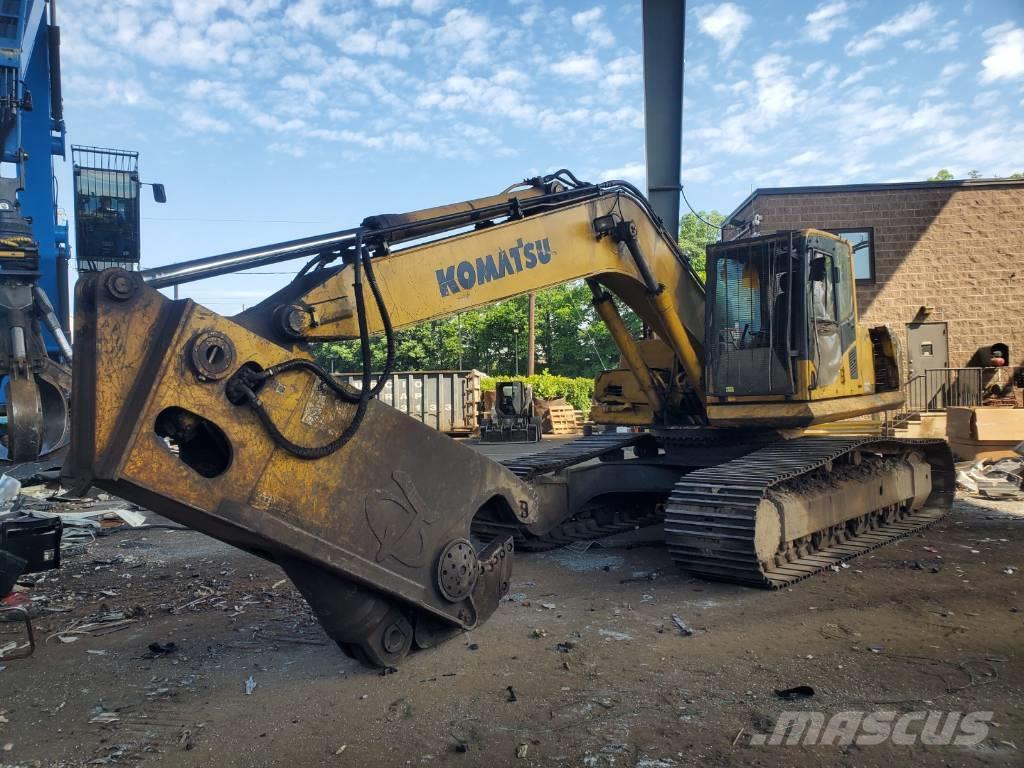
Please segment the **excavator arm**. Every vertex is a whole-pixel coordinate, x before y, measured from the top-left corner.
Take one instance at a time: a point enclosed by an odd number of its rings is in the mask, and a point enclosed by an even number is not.
[[[395,329],[458,313],[539,289],[585,278],[594,290],[602,318],[615,324],[607,290],[629,306],[659,338],[668,343],[687,377],[687,386],[699,394],[703,372],[704,293],[702,284],[640,194],[622,181],[564,189],[554,181],[534,180],[527,197],[508,192],[502,203],[492,198],[408,214],[371,217],[365,221],[343,265],[311,271],[236,318],[238,323],[280,343],[310,342],[360,338],[359,321],[363,318],[371,335],[386,331],[379,304],[386,307],[391,327]],[[367,250],[383,302],[374,302],[368,281],[362,281],[363,314],[357,312],[355,253],[357,247]],[[634,345],[613,328],[614,340],[622,348]],[[432,237],[429,242],[400,247],[410,239]],[[644,378],[643,366],[637,366],[633,373]]]
[[[373,665],[393,665],[413,647],[427,647],[487,619],[509,587],[513,539],[500,536],[480,551],[470,542],[470,526],[478,516],[528,526],[540,519],[542,501],[537,489],[498,464],[372,398],[368,336],[393,330],[573,279],[585,278],[638,384],[659,407],[667,407],[669,388],[687,393],[673,402],[701,403],[703,287],[639,193],[626,183],[584,184],[561,172],[494,197],[426,211],[370,218],[355,229],[274,249],[279,260],[300,253],[314,255],[292,282],[262,303],[228,319],[189,300],[171,301],[155,288],[174,278],[174,268],[147,275],[113,269],[78,281],[76,300],[72,447],[64,472],[279,564],[303,593],[329,635],[347,652]],[[310,342],[354,338],[364,342],[363,389],[346,388],[315,365],[307,349]],[[674,353],[680,376],[655,380],[619,315],[609,291],[634,310]],[[272,257],[261,253],[178,265],[190,277],[241,268]]]

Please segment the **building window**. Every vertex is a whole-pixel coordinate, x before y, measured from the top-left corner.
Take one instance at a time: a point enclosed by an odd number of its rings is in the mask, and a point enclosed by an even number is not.
[[[873,251],[873,231],[870,227],[861,229],[839,229],[831,230],[834,234],[838,235],[850,242],[853,249],[855,279],[859,282],[874,282],[875,277]]]

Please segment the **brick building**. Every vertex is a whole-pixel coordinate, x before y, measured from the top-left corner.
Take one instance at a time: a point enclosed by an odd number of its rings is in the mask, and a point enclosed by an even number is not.
[[[951,181],[756,189],[726,220],[740,230],[726,229],[727,238],[737,231],[746,234],[813,227],[841,234],[855,245],[856,296],[862,321],[870,325],[887,324],[899,334],[908,371],[990,365],[989,349],[996,343],[1008,346],[1008,367],[1024,365],[1024,180],[963,180]]]

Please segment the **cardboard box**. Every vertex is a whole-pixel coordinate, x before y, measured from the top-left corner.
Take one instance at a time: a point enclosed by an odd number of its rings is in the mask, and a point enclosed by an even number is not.
[[[961,407],[947,408],[947,439],[953,451],[960,460],[993,459],[1016,455],[1013,449],[1024,440],[1024,408],[986,407],[967,408]]]

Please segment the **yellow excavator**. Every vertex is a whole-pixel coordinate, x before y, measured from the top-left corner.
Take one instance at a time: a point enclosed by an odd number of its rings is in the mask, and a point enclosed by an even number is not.
[[[115,269],[82,278],[76,290],[72,447],[65,473],[279,564],[307,599],[327,632],[346,652],[372,665],[394,665],[413,647],[428,647],[487,619],[508,589],[514,550],[551,547],[663,520],[667,544],[678,566],[699,576],[770,588],[784,586],[927,525],[947,511],[954,491],[952,458],[943,441],[813,432],[816,425],[896,408],[902,403],[898,350],[889,329],[859,324],[850,244],[831,234],[810,229],[722,242],[708,249],[706,286],[640,192],[624,180],[586,184],[565,170],[524,182],[491,197],[405,214],[373,216],[354,229],[133,273]],[[591,418],[598,424],[639,429],[607,431],[499,463],[373,399],[387,375],[370,375],[369,338],[383,333],[393,362],[393,332],[400,328],[577,279],[587,280],[596,309],[621,351],[620,368],[599,375]],[[259,304],[229,319],[188,300],[169,300],[158,287],[299,257],[309,259],[289,284]],[[309,344],[358,338],[363,350],[363,386],[357,390],[338,382],[314,362]],[[623,304],[643,320],[647,338],[633,338],[619,312]]]

